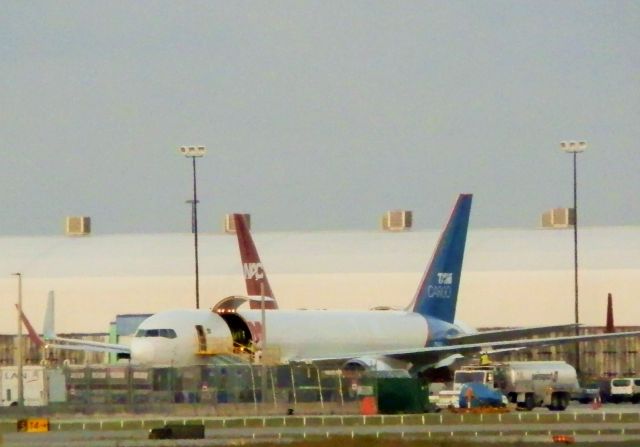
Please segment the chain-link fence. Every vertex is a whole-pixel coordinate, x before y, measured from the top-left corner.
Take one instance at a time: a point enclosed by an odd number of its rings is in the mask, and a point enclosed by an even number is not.
[[[227,364],[214,366],[199,366],[179,368],[143,368],[132,366],[67,366],[62,369],[65,380],[66,402],[56,405],[77,408],[101,408],[111,406],[144,406],[148,408],[184,404],[203,407],[219,407],[229,404],[246,408],[252,406],[261,411],[271,408],[275,411],[292,411],[302,405],[314,407],[320,412],[332,412],[346,406],[357,405],[357,392],[360,381],[357,377],[346,378],[340,370],[325,370],[312,365],[288,365],[266,366],[247,364]]]

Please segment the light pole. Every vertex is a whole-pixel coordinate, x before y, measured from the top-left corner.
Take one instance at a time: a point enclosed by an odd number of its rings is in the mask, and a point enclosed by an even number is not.
[[[18,309],[17,316],[17,356],[16,361],[17,365],[18,393],[18,407],[24,407],[24,393],[23,370],[24,358],[22,340],[22,321],[21,317],[22,311],[22,277],[21,273],[14,273],[13,275],[18,277],[18,301],[17,305]]]
[[[191,205],[191,212],[192,216],[191,221],[192,229],[192,233],[195,233],[195,223],[196,219],[195,212],[196,214],[195,207],[196,202],[192,199],[191,200],[187,200],[184,202]]]
[[[197,201],[196,167],[196,158],[203,157],[206,153],[206,148],[203,146],[181,146],[178,151],[188,158],[192,158],[193,174],[193,192],[192,215],[192,231],[194,235],[195,270],[196,309],[199,309],[199,278],[198,255],[198,234],[197,211],[197,207],[198,199]]]
[[[575,297],[574,302],[575,324],[575,335],[579,336],[579,306],[578,283],[578,220],[577,197],[577,154],[583,152],[587,147],[586,141],[563,141],[559,144],[562,150],[573,155],[573,193],[574,227],[574,285]],[[576,341],[575,347],[576,367],[577,372],[580,373],[580,356],[579,345]]]

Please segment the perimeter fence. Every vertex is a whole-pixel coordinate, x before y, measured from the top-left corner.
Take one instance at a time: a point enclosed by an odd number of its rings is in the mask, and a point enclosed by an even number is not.
[[[362,390],[362,377],[346,377],[340,370],[318,368],[314,365],[296,364],[266,366],[242,363],[210,366],[199,366],[179,368],[148,368],[114,365],[66,366],[56,371],[61,380],[49,381],[47,392],[52,396],[59,396],[56,401],[49,398],[49,406],[61,410],[84,412],[145,411],[169,412],[187,409],[201,409],[204,414],[214,411],[218,413],[235,411],[247,413],[253,410],[263,413],[293,413],[298,408],[304,408],[307,413],[326,413],[352,411],[358,408],[359,394]]]

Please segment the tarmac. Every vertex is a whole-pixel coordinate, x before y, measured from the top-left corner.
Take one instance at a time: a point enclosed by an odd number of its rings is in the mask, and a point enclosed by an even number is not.
[[[0,445],[10,447],[34,446],[61,447],[82,447],[201,446],[259,444],[289,444],[293,442],[334,439],[337,445],[343,439],[368,438],[375,446],[375,440],[394,440],[399,444],[404,440],[423,440],[461,442],[465,445],[476,443],[491,445],[551,444],[553,435],[566,435],[572,437],[576,444],[609,445],[640,445],[640,405],[624,404],[618,405],[608,404],[594,410],[590,405],[572,404],[567,411],[554,413],[542,408],[531,412],[512,412],[504,414],[458,414],[443,412],[434,414],[396,415],[315,415],[177,418],[131,415],[120,417],[50,417],[50,432],[40,433],[19,433],[15,431],[16,420],[5,419],[0,422]],[[206,427],[204,440],[148,440],[150,428],[162,426],[167,423],[202,424]]]

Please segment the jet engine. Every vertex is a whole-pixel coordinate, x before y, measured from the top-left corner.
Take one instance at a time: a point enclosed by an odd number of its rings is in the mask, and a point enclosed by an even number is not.
[[[344,363],[341,368],[344,374],[347,376],[351,374],[361,374],[365,372],[394,372],[394,375],[401,375],[409,377],[408,367],[411,365],[406,362],[387,357],[360,357],[351,359]]]

